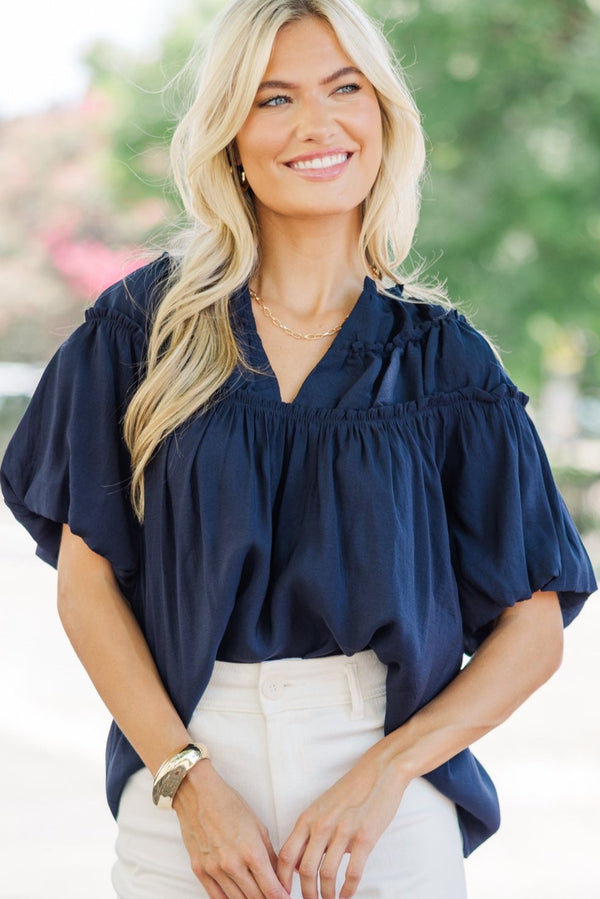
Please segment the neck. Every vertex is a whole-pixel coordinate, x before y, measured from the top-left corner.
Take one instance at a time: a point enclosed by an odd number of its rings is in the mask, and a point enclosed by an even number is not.
[[[290,310],[299,316],[313,316],[331,312],[346,312],[352,306],[362,289],[364,275],[358,250],[360,227],[359,215],[322,217],[315,220],[282,220],[266,211],[259,216],[261,239],[259,268],[251,283],[256,292],[272,306]]]

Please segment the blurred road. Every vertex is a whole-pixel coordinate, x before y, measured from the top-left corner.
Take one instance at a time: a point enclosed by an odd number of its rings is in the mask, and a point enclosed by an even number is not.
[[[114,899],[110,881],[115,826],[105,803],[103,788],[103,756],[108,717],[61,630],[54,603],[55,573],[33,556],[33,542],[0,505],[0,694],[0,768],[2,775],[0,814],[0,899]],[[501,831],[466,861],[470,899],[600,899],[600,703],[597,696],[600,679],[600,599],[597,594],[567,633],[564,665],[560,672],[504,726],[478,743],[476,751],[497,783],[504,819]]]

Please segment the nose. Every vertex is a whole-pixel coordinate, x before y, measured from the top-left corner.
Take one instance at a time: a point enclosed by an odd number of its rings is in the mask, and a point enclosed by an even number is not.
[[[302,141],[311,140],[321,142],[330,138],[338,130],[333,114],[326,99],[319,97],[306,97],[298,107],[296,129],[297,137]]]

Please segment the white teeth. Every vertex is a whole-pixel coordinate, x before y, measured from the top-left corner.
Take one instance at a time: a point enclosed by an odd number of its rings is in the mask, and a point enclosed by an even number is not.
[[[301,170],[322,169],[338,165],[346,161],[349,157],[350,153],[340,153],[334,155],[318,157],[308,160],[303,160],[295,162],[289,164],[291,168]]]

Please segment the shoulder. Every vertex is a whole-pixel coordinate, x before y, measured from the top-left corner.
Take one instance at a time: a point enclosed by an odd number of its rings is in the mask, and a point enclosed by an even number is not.
[[[441,372],[450,384],[455,384],[459,387],[470,386],[493,392],[502,385],[512,388],[515,386],[511,380],[503,364],[498,351],[488,336],[476,327],[460,311],[453,310],[441,320],[439,355]]]
[[[160,257],[136,270],[106,289],[86,312],[86,320],[90,322],[108,320],[124,327],[136,330],[146,334],[149,321],[165,290],[175,265],[169,254],[164,253]]]
[[[435,393],[450,393],[472,388],[494,393],[502,384],[510,388],[514,387],[491,340],[460,311],[449,304],[433,303],[415,296],[406,295],[399,286],[381,299],[393,309],[394,333],[390,343],[411,359],[412,365],[421,368],[431,391]]]
[[[434,303],[409,293],[401,285],[397,285],[385,294],[385,299],[391,306],[396,308],[396,318],[400,328],[398,337],[416,338],[427,333],[433,327],[443,326],[455,320],[458,315],[457,310],[449,304],[445,305]]]
[[[432,331],[440,331],[443,338],[454,340],[463,353],[488,356],[497,354],[490,340],[468,320],[464,314],[449,302],[443,303],[432,302],[425,298],[409,293],[399,284],[389,289],[384,293],[379,291],[378,296],[385,309],[392,314],[394,321],[392,339],[397,343],[404,341],[426,339]]]

